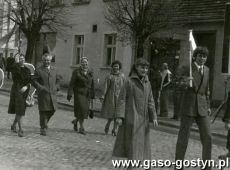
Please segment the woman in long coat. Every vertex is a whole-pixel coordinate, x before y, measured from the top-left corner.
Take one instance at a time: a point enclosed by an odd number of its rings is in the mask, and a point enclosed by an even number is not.
[[[79,120],[80,126],[79,133],[84,134],[86,134],[84,127],[84,119],[87,119],[88,117],[90,102],[91,99],[94,99],[95,96],[94,87],[93,73],[89,70],[88,65],[88,59],[84,56],[81,60],[81,66],[75,70],[73,71],[71,79],[68,90],[67,99],[67,100],[71,101],[72,94],[74,94],[74,115],[77,119],[72,122],[74,125],[74,130],[77,131],[77,123]]]
[[[22,120],[21,122],[22,116],[26,115],[25,114],[26,106],[26,99],[28,95],[30,87],[30,82],[31,78],[30,69],[25,66],[24,65],[25,57],[21,54],[19,57],[19,62],[11,65],[10,68],[10,70],[12,73],[13,84],[11,89],[9,106],[8,109],[8,113],[11,114],[16,114],[15,117],[13,124],[11,125],[11,129],[13,132],[17,132],[16,129],[16,124],[18,123],[19,130],[18,131],[18,135],[19,137],[23,137],[24,136],[22,128]]]
[[[113,151],[113,156],[122,157],[126,157],[130,160],[151,160],[150,133],[150,122],[152,122],[154,126],[157,126],[157,118],[154,101],[152,94],[151,86],[147,75],[149,63],[145,59],[141,58],[138,59],[133,67],[129,77],[120,93],[117,113],[119,117],[123,120],[122,124],[119,128]]]
[[[111,66],[112,68],[111,74],[107,76],[105,80],[104,95],[101,97],[103,101],[101,112],[103,116],[103,117],[107,119],[107,123],[106,123],[104,131],[105,131],[105,134],[108,134],[109,128],[112,121],[113,119],[114,123],[113,129],[112,131],[112,135],[116,136],[117,130],[117,117],[116,112],[118,100],[118,97],[120,93],[120,90],[124,83],[125,78],[124,74],[120,72],[122,65],[120,61],[117,60],[113,62]]]

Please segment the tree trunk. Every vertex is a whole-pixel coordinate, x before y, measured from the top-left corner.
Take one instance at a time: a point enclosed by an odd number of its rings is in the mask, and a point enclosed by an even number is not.
[[[144,39],[139,37],[140,38],[135,38],[135,47],[134,45],[135,50],[134,50],[135,52],[134,56],[134,60],[139,59],[137,58],[142,58],[144,53],[144,44],[145,40]]]
[[[27,47],[25,57],[25,61],[29,63],[31,63],[32,62],[33,54],[36,42],[36,37],[35,39],[32,35],[31,37],[27,37]]]

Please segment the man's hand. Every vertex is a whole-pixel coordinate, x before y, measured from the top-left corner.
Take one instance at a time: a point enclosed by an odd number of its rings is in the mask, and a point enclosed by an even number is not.
[[[116,121],[119,127],[120,126],[123,124],[123,119],[122,118],[118,118]]]
[[[101,96],[100,99],[101,104],[104,100],[104,96]]]
[[[211,110],[212,109],[208,108],[208,113],[209,117],[211,114]]]
[[[29,88],[27,86],[23,86],[20,90],[21,93],[23,93]]]
[[[70,103],[70,101],[72,97],[73,96],[67,95],[67,99]]]

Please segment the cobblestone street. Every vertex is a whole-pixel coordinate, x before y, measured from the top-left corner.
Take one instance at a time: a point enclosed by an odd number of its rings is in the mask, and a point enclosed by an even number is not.
[[[25,137],[20,138],[14,133],[10,132],[10,126],[15,116],[7,114],[7,109],[9,98],[8,96],[0,95],[0,112],[1,116],[0,123],[0,170],[38,170],[42,169],[47,170],[97,170],[102,170],[113,169],[111,162],[111,154],[115,138],[110,135],[104,135],[103,131],[105,123],[105,119],[95,118],[86,120],[85,127],[88,135],[81,135],[73,131],[71,121],[74,117],[72,111],[58,110],[50,122],[47,136],[40,136],[39,131],[39,121],[37,105],[27,110],[24,120],[24,127]],[[156,130],[151,130],[152,156],[153,159],[165,159],[174,160],[175,146],[177,136]],[[187,151],[186,159],[195,159],[200,157],[201,153],[201,145],[199,141],[190,139],[189,147]],[[227,152],[224,147],[213,145],[213,159],[216,159],[219,154]],[[160,168],[164,170],[168,168]]]

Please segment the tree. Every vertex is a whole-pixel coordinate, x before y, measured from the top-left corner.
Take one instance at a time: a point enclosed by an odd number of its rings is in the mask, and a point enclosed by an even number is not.
[[[117,29],[119,36],[123,40],[127,40],[133,42],[134,49],[135,51],[134,58],[142,57],[144,48],[143,46],[149,36],[163,28],[164,28],[170,24],[175,10],[179,9],[181,3],[177,0],[178,1],[170,0],[106,0],[110,2],[108,2],[108,9],[105,17],[109,24],[113,27]]]
[[[27,62],[31,62],[35,46],[36,43],[40,36],[41,31],[43,28],[47,30],[49,30],[49,32],[55,32],[59,31],[63,29],[63,27],[68,26],[64,17],[64,6],[58,6],[57,8],[57,3],[55,3],[59,1],[47,0],[3,0],[8,4],[9,8],[8,7],[9,11],[7,15],[2,17],[6,17],[8,18],[15,23],[16,26],[18,26],[19,31],[22,32],[25,37],[27,41],[26,53],[25,54],[25,59]]]

